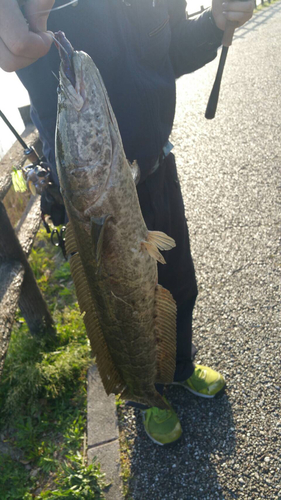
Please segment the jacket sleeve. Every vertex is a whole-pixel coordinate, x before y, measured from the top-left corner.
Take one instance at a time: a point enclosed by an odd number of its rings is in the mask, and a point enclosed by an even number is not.
[[[186,18],[186,0],[168,0],[171,31],[171,36],[170,55],[176,78],[188,73],[195,71],[214,59],[217,54],[217,49],[221,44],[223,33],[216,25],[210,9],[205,10],[202,14],[195,18],[189,19]]]

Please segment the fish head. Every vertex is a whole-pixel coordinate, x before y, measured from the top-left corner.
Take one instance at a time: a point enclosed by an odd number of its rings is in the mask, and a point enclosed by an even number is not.
[[[81,51],[74,51],[62,32],[55,34],[61,59],[60,72],[60,83],[58,93],[58,104],[56,134],[56,158],[62,194],[74,208],[78,212],[86,213],[89,207],[97,202],[104,192],[114,164],[114,157],[122,147],[122,143],[117,123],[109,101],[108,96],[99,71],[89,55]]]

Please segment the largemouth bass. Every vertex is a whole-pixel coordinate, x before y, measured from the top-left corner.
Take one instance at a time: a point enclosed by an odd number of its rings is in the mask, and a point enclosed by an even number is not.
[[[130,165],[126,159],[118,127],[106,90],[99,72],[89,55],[74,50],[61,31],[56,36],[61,59],[56,136],[56,159],[61,190],[69,220],[66,233],[66,248],[80,308],[84,315],[84,322],[106,393],[120,394],[124,398],[165,409],[166,403],[155,388],[155,382],[168,383],[173,381],[176,355],[176,304],[170,292],[158,285],[157,270],[157,261],[165,262],[159,250],[173,249],[175,241],[163,233],[148,231],[141,212],[134,180],[135,165]]]

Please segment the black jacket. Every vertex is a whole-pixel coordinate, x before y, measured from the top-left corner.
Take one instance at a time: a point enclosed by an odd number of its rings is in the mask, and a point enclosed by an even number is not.
[[[182,75],[196,70],[215,58],[217,49],[221,43],[222,31],[216,27],[209,10],[195,19],[186,20],[186,0],[155,0],[155,7],[152,0],[79,0],[78,5],[53,12],[49,15],[48,29],[54,31],[63,30],[76,50],[82,50],[90,54],[102,75],[118,122],[127,158],[131,161],[137,160],[142,172],[142,180],[149,172],[171,132],[175,109],[175,79]],[[57,81],[52,72],[58,75],[59,67],[59,57],[56,49],[53,45],[48,54],[30,66],[19,71],[18,75],[29,93],[32,106],[31,116],[40,134],[44,147],[44,153],[47,160],[55,170],[54,141],[55,123],[56,119]],[[66,0],[57,0],[55,6],[63,4]]]

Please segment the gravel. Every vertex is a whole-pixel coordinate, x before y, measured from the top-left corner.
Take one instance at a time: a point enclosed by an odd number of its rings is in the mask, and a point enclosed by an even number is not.
[[[180,387],[168,387],[167,397],[177,412],[183,427],[184,434],[181,442],[164,449],[152,443],[144,433],[140,412],[132,409],[125,409],[125,433],[129,450],[132,477],[130,481],[131,498],[135,500],[281,499],[280,447],[280,395],[280,288],[281,262],[280,252],[281,124],[281,61],[280,57],[281,35],[281,1],[258,13],[245,27],[237,32],[233,46],[229,49],[216,117],[208,122],[204,117],[205,109],[217,69],[218,59],[199,71],[181,78],[177,84],[177,113],[172,137],[186,209],[199,288],[199,294],[194,317],[194,341],[199,349],[196,360],[221,371],[227,379],[227,391],[219,400],[208,400],[197,398]]]

